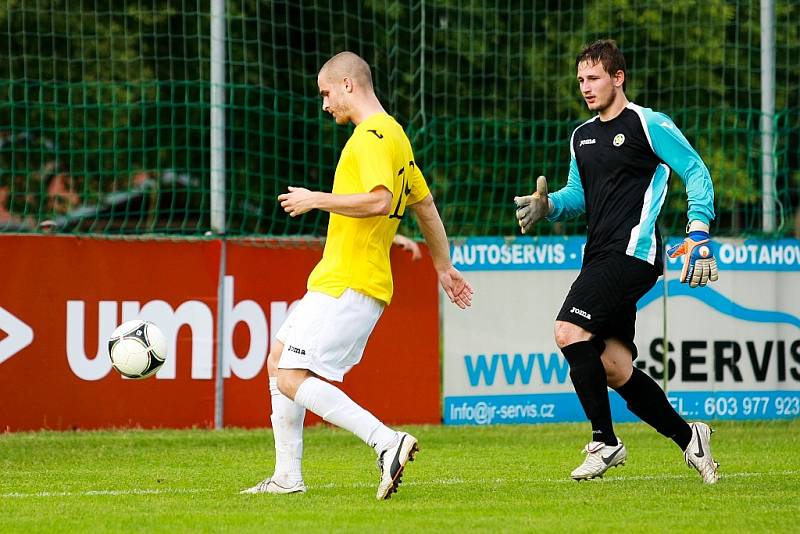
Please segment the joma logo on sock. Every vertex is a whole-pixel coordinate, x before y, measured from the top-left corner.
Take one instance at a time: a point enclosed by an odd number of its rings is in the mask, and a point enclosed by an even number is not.
[[[304,349],[302,349],[289,345],[288,348],[289,351],[302,355],[305,355],[306,353]]]
[[[591,320],[591,314],[584,311],[575,307],[571,307],[570,313],[574,313],[583,317],[589,320]]]

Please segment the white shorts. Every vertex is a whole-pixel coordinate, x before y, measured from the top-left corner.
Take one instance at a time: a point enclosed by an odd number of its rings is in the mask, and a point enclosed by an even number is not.
[[[279,329],[276,337],[284,346],[278,367],[284,369],[307,369],[329,380],[341,382],[344,375],[361,360],[366,343],[384,308],[384,303],[376,299],[347,288],[338,299],[324,293],[308,291]]]

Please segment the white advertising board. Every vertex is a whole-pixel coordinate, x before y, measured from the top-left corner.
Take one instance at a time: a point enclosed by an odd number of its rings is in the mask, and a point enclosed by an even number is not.
[[[703,288],[691,288],[677,281],[681,262],[669,259],[666,283],[663,277],[638,303],[636,343],[639,353],[635,365],[663,384],[666,342],[667,391],[670,401],[685,418],[752,419],[789,418],[800,416],[800,240],[718,240],[712,245],[720,267],[720,280]],[[444,305],[443,421],[447,424],[537,423],[586,420],[569,378],[569,367],[554,342],[553,323],[571,284],[580,271],[584,237],[554,238],[475,238],[452,245],[453,264],[467,275],[476,292],[472,307],[466,312]],[[616,421],[636,420],[615,392],[609,394]],[[678,238],[665,240],[668,244],[678,243]]]

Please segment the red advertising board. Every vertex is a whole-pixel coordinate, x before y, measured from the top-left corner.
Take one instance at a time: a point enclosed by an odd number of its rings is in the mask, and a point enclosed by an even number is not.
[[[223,397],[225,426],[269,426],[269,403],[265,357],[272,337],[294,302],[304,295],[306,277],[322,253],[319,244],[302,246],[251,241],[225,242],[225,276],[220,278],[220,259],[224,244],[218,240],[133,240],[46,236],[0,236],[4,275],[0,283],[0,429],[11,430],[129,427],[213,427],[217,372],[225,376]],[[393,250],[396,298],[386,311],[368,344],[362,363],[347,375],[343,387],[354,399],[388,423],[435,422],[440,421],[440,384],[438,342],[438,290],[429,257],[415,263],[405,252]],[[110,366],[105,340],[117,325],[136,316],[155,322],[167,336],[170,358],[155,377],[138,381],[122,379]],[[227,354],[221,371],[217,371],[217,347],[220,340]],[[217,319],[220,306],[224,316],[222,332],[218,332]]]
[[[394,249],[392,255],[395,289],[393,302],[385,311],[370,339],[361,363],[346,376],[342,388],[355,400],[385,422],[434,423],[440,420],[440,380],[438,338],[438,299],[437,280],[428,255],[422,261],[413,261],[408,253]],[[270,341],[283,321],[285,307],[303,296],[308,275],[321,256],[321,245],[285,247],[267,246],[256,242],[227,243],[227,274],[235,280],[234,302],[238,304],[245,298],[254,299],[268,314]],[[265,426],[269,418],[266,366],[257,377],[244,379],[232,375],[225,383],[225,424],[237,426]],[[237,358],[247,356],[247,330],[241,323],[235,328],[234,349]]]

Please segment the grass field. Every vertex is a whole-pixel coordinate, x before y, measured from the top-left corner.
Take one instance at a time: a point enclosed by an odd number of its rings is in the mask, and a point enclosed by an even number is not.
[[[800,509],[800,477],[797,442],[800,437],[800,420],[778,422],[718,423],[712,443],[723,477],[716,486],[704,486],[696,473],[685,466],[679,449],[642,424],[623,424],[616,427],[629,449],[628,465],[608,471],[605,479],[578,483],[567,476],[582,459],[581,450],[589,426],[573,424],[493,427],[409,427],[420,440],[421,452],[408,466],[399,492],[388,501],[374,500],[378,476],[372,451],[349,433],[321,426],[307,429],[304,468],[308,494],[282,496],[237,494],[272,472],[273,452],[269,430],[181,431],[49,432],[0,435],[0,532],[264,532],[397,531],[576,532],[797,532]]]

